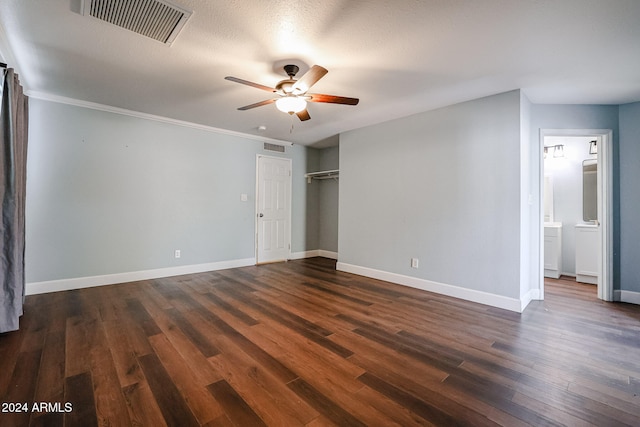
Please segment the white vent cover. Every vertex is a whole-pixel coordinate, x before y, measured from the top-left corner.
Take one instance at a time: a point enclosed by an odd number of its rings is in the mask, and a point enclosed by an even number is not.
[[[265,149],[264,150],[280,152],[284,153],[285,151],[285,147],[281,145],[268,143],[265,142],[263,148]]]
[[[84,0],[82,13],[121,27],[169,45],[173,42],[189,18],[192,13],[162,0]]]

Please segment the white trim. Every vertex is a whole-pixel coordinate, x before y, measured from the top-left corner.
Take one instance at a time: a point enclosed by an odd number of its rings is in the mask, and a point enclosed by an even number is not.
[[[533,298],[533,290],[529,292],[523,300],[516,299],[489,293],[436,282],[404,275],[364,267],[341,262],[337,262],[336,270],[386,281],[452,297],[486,305],[516,312],[522,312],[526,306]]]
[[[544,284],[545,277],[544,270],[544,199],[545,195],[544,190],[544,177],[545,173],[544,168],[544,139],[546,135],[544,128],[539,130],[538,145],[538,166],[539,184],[537,201],[539,205],[538,230],[539,250],[538,252],[537,267],[539,271],[539,275],[538,292],[540,300],[544,300],[544,295],[545,291]],[[563,265],[559,265],[558,268],[561,269]]]
[[[602,183],[597,189],[603,193],[597,195],[602,197],[602,202],[598,207],[602,210],[601,231],[602,252],[601,255],[600,278],[598,290],[602,294],[598,296],[606,301],[613,301],[613,255],[614,251],[613,244],[613,149],[613,134],[612,130],[608,130],[604,136],[603,134],[600,142],[603,146],[602,155],[598,155],[598,171],[601,173]]]
[[[140,112],[112,106],[55,95],[42,92],[32,91],[25,93],[30,97],[36,99],[64,104],[102,111],[117,114],[155,121],[180,126],[221,134],[239,137],[262,142],[267,142],[278,145],[285,146],[293,146],[292,142],[255,135],[238,132],[176,119],[150,114]]]
[[[320,250],[309,250],[311,251],[293,252],[291,253],[289,259],[291,260],[295,260],[309,258],[316,257],[320,256]]]
[[[30,295],[100,286],[131,282],[175,276],[249,266],[255,265],[255,258],[240,259],[200,264],[164,268],[149,270],[110,274],[106,275],[73,278],[49,281],[26,283],[26,294]]]
[[[319,256],[322,257],[337,260],[338,258],[338,252],[329,251],[323,250],[319,250]]]
[[[578,136],[599,137],[602,147],[598,146],[598,198],[603,201],[599,204],[599,216],[601,227],[601,245],[600,274],[598,282],[598,298],[608,301],[614,301],[613,280],[613,181],[612,175],[613,171],[612,149],[613,145],[613,132],[609,129],[544,129],[539,130],[540,180],[539,189],[540,193],[538,198],[540,215],[540,244],[538,261],[541,274],[539,286],[541,299],[544,299],[544,231],[544,206],[542,202],[544,182],[544,163],[543,154],[544,138],[554,136]]]
[[[615,290],[614,293],[614,301],[624,302],[627,303],[640,305],[640,292],[623,290]]]
[[[316,250],[305,251],[299,252],[291,253],[289,260],[302,259],[316,257],[322,257],[332,259],[338,259],[338,253],[336,252],[329,251],[318,249]]]
[[[530,289],[528,293],[521,297],[520,304],[520,309],[519,311],[521,314],[531,301],[536,300],[540,300],[540,293],[539,289]]]

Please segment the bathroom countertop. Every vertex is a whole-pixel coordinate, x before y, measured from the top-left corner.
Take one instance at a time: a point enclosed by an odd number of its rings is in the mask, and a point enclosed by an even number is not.
[[[578,223],[580,224],[576,224],[575,227],[580,228],[598,228],[599,225],[594,223]]]

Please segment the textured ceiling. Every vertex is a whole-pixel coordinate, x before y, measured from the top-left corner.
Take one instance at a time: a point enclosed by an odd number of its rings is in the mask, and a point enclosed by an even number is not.
[[[0,5],[0,51],[5,61],[16,67],[31,96],[65,97],[239,132],[311,145],[346,130],[521,87],[534,103],[620,104],[640,100],[640,1],[636,0],[365,0],[288,1],[240,0],[215,1],[173,0],[176,5],[195,12],[171,47],[78,13],[80,0],[1,0]],[[311,121],[301,122],[269,105],[245,112],[235,108],[269,98],[268,92],[224,80],[227,74],[271,86],[286,76],[277,67],[290,62],[300,65],[303,71],[315,63],[330,70],[312,91],[361,98],[358,106],[310,104]],[[266,131],[258,132],[259,125],[266,125]]]

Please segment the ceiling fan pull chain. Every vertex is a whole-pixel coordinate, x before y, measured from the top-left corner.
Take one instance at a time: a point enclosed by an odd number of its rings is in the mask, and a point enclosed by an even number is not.
[[[290,134],[292,134],[294,129],[294,123],[293,114],[290,114],[291,119],[291,123]]]

